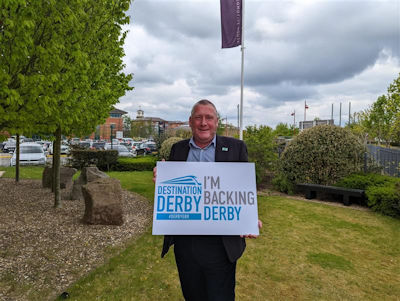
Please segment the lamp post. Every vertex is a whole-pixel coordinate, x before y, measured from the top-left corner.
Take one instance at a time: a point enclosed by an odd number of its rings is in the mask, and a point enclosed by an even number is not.
[[[111,145],[111,149],[113,149],[113,130],[115,126],[115,124],[110,124],[110,135]]]

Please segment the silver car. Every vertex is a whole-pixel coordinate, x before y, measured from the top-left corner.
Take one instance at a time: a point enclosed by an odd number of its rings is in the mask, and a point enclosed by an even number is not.
[[[29,143],[21,143],[20,146],[20,165],[44,165],[46,162],[46,156],[42,146],[40,144],[28,142]],[[17,152],[15,151],[12,156],[10,163],[11,167],[16,165],[16,156]]]

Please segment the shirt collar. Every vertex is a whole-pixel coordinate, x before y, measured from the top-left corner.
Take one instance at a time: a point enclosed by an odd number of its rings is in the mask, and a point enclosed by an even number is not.
[[[189,146],[194,148],[201,149],[199,146],[197,146],[192,136],[189,141]],[[209,142],[211,143],[202,149],[207,149],[211,146],[216,146],[216,135],[215,135],[211,142]]]

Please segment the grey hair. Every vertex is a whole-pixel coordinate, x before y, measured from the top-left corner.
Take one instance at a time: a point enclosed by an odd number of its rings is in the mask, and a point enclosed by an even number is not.
[[[194,104],[191,111],[191,115],[192,117],[194,113],[197,106],[200,105],[210,105],[214,108],[216,116],[217,118],[218,116],[217,110],[214,104],[210,101],[206,99],[203,99],[199,101]]]

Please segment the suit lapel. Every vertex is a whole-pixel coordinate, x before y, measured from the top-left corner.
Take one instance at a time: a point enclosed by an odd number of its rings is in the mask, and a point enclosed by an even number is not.
[[[222,162],[226,160],[225,158],[226,158],[227,151],[224,150],[227,149],[228,149],[226,145],[224,145],[223,138],[222,140],[220,136],[217,136],[216,139],[215,157],[215,162]]]
[[[184,148],[182,148],[182,149],[179,153],[178,158],[179,156],[178,161],[187,161],[187,159],[189,152],[190,148],[189,143],[188,141]]]

